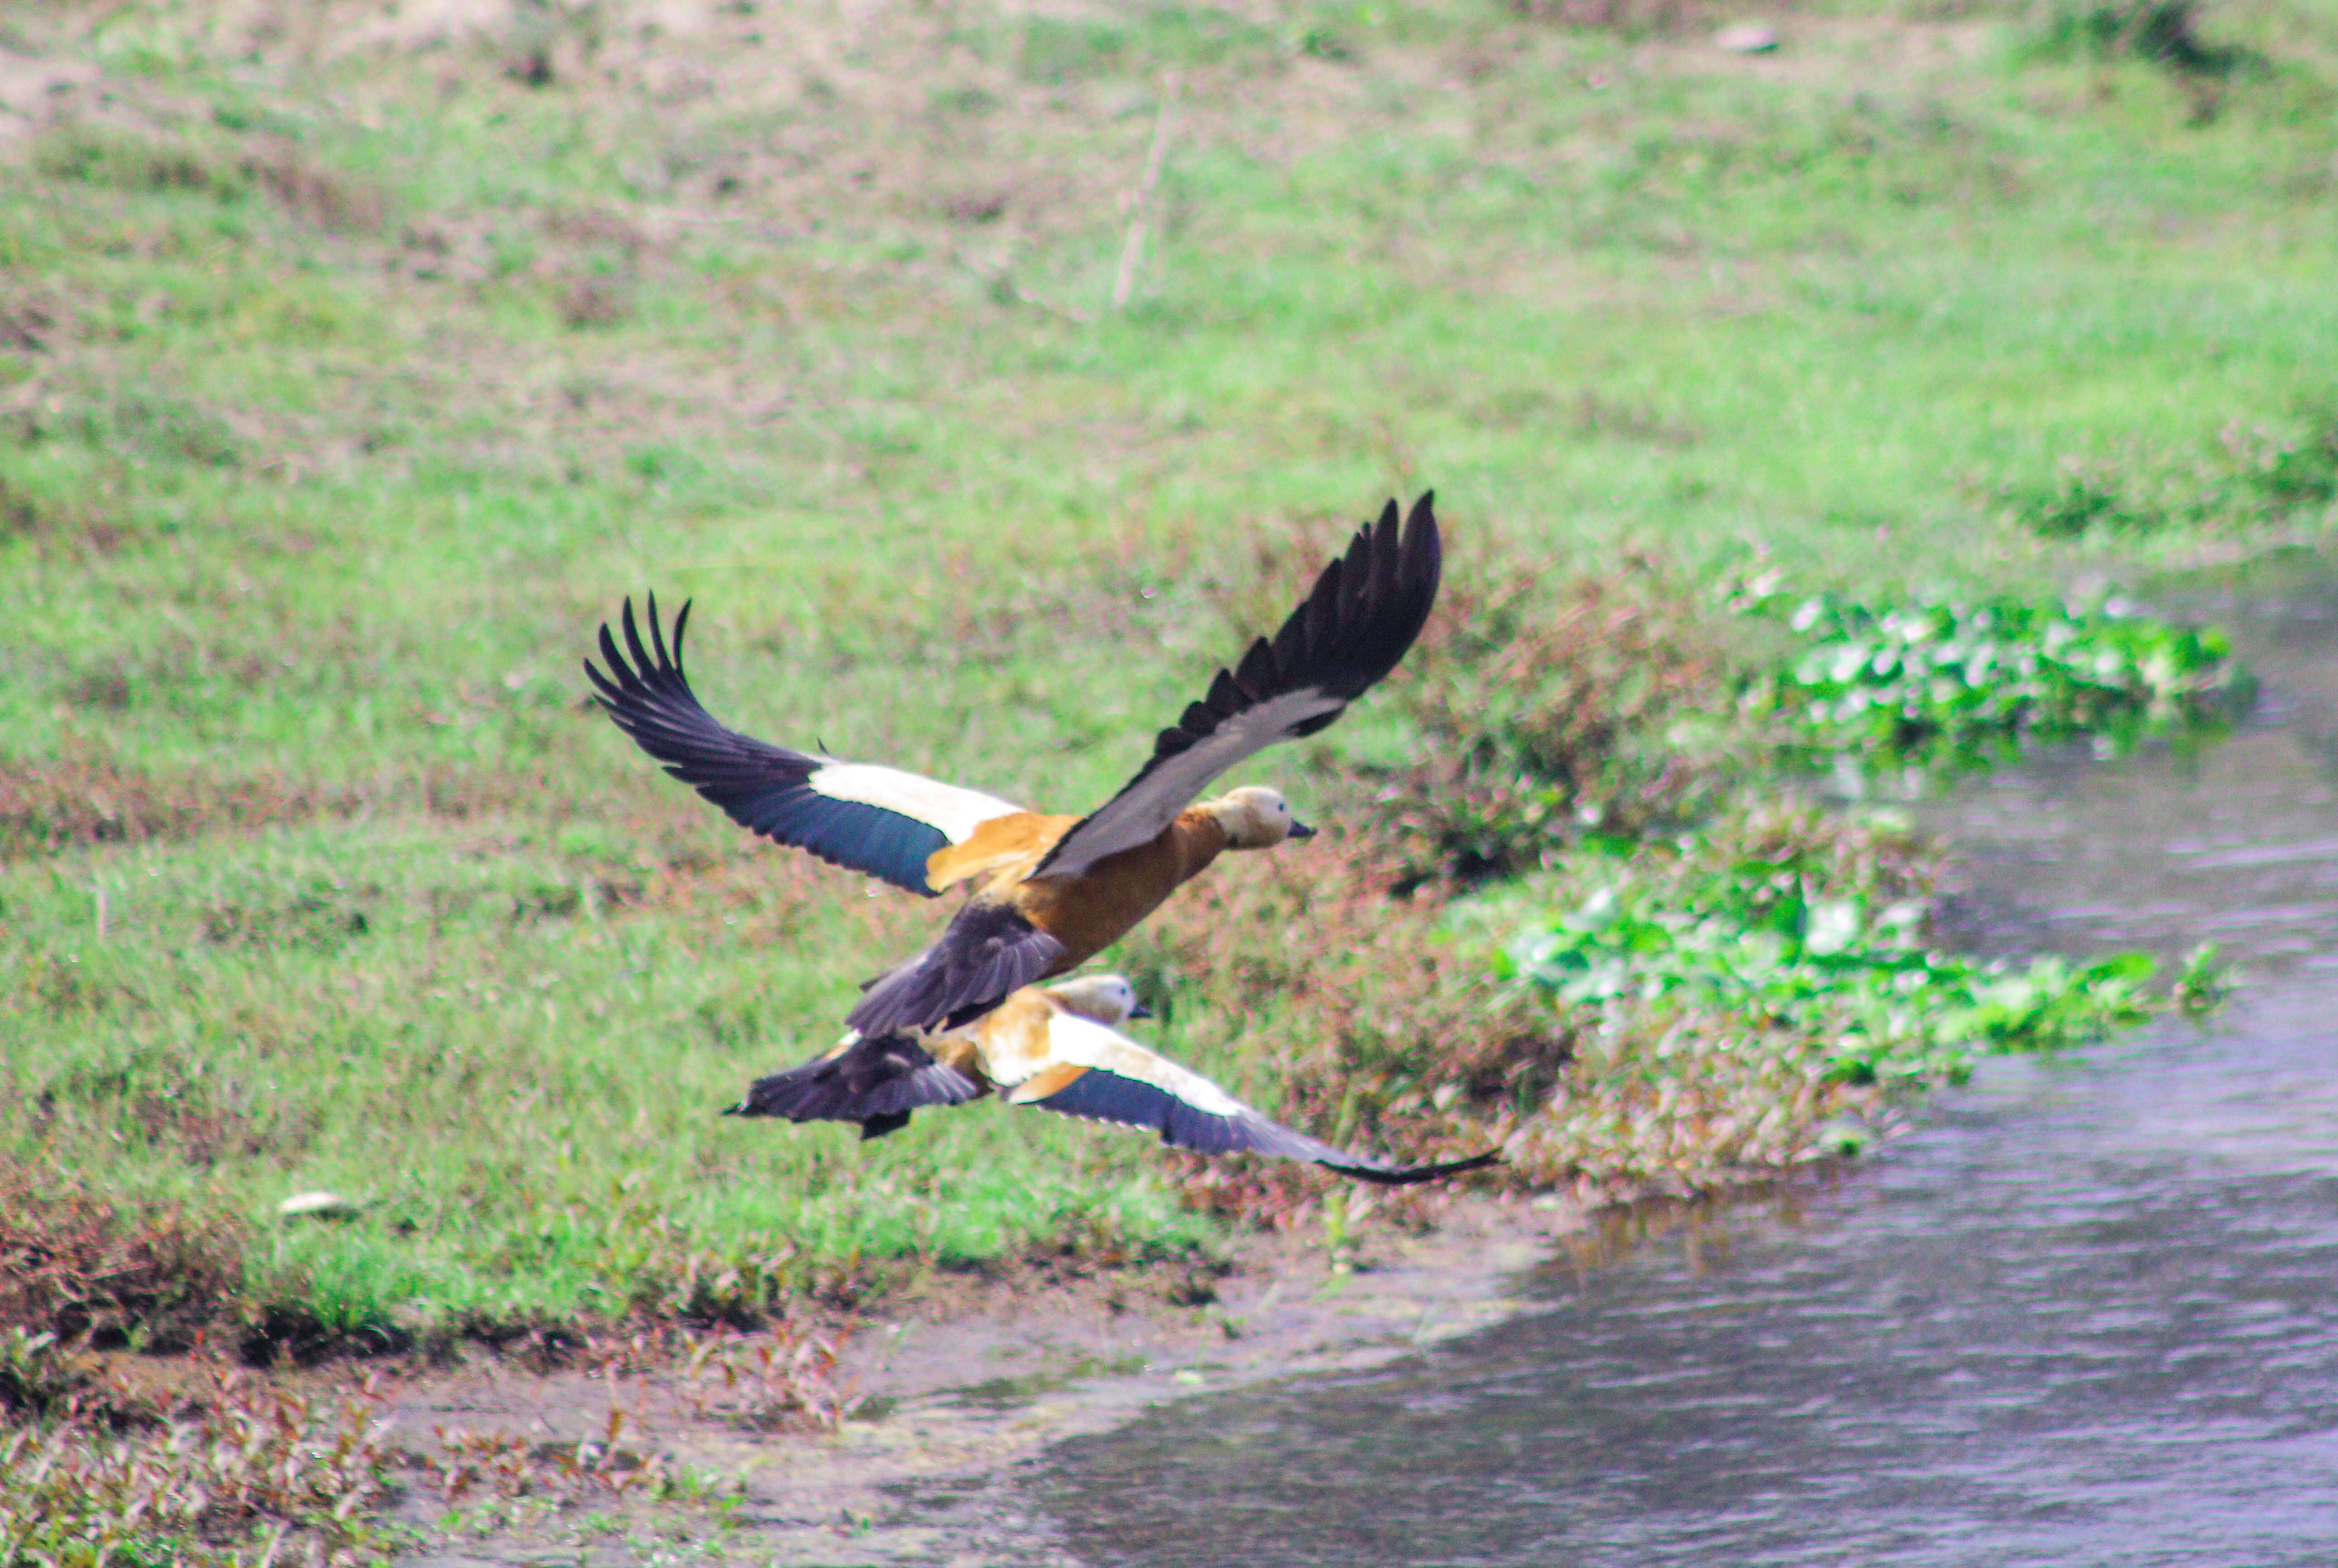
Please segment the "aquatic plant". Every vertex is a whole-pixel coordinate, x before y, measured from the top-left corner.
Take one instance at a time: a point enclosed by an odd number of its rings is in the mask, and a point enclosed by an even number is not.
[[[1573,1050],[1569,1071],[1539,1104],[1475,1107],[1508,1151],[1516,1178],[1545,1183],[1573,1181],[1587,1197],[1697,1188],[1754,1178],[1822,1154],[1852,1152],[1905,1090],[1962,1080],[1983,1054],[2051,1051],[2087,1043],[2176,1008],[2212,1007],[2210,959],[2199,956],[2167,998],[2145,989],[2156,968],[2147,955],[2127,952],[2078,964],[2059,957],[1996,963],[1940,951],[1930,932],[1940,847],[1885,814],[1853,819],[1805,807],[1767,806],[1727,814],[1707,830],[1663,843],[1596,843],[1558,878],[1447,922],[1458,942],[1480,941],[1489,971],[1553,1010]],[[1432,1090],[1429,1104],[1472,1109],[1460,1091]]]
[[[2221,1009],[2242,983],[2229,962],[2222,958],[2220,944],[2205,942],[2189,952],[2171,989],[2171,1000],[2186,1017],[2205,1018]]]
[[[2113,601],[2093,607],[2002,595],[1970,600],[1921,595],[1879,606],[1822,594],[1795,603],[1757,583],[1734,600],[1743,613],[1781,618],[1803,643],[1802,653],[1750,685],[1743,704],[1748,715],[1778,725],[1785,749],[1814,760],[1850,757],[1870,764],[1914,764],[1951,769],[1984,766],[2011,758],[2026,744],[2088,736],[2113,753],[2146,735],[2178,733],[2213,724],[2245,697],[2249,683],[2217,630],[2174,626]]]
[[[1690,842],[1675,856],[1619,860],[1589,894],[1528,930],[1496,955],[1497,971],[1545,989],[1566,1005],[1596,1009],[1606,1030],[1630,1014],[1700,1010],[1737,1017],[1753,1036],[1811,1059],[1830,1077],[1844,1082],[1961,1080],[1985,1051],[2047,1051],[2098,1040],[2113,1030],[2148,1020],[2160,1006],[2141,989],[2156,968],[2148,955],[2127,952],[2083,965],[2048,955],[2025,963],[1985,962],[1929,945],[1930,899],[1844,881],[1822,847],[1791,849],[1780,857],[1716,861],[1710,842]]]

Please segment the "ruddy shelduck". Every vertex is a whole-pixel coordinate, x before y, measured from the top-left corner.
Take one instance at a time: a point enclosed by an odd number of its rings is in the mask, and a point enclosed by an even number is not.
[[[1341,1150],[1263,1117],[1217,1085],[1119,1032],[1128,1020],[1149,1016],[1122,975],[1086,976],[1048,988],[1025,987],[971,1025],[919,1039],[899,1034],[873,1040],[850,1032],[834,1049],[798,1068],[758,1080],[729,1115],[860,1122],[864,1139],[884,1136],[906,1125],[916,1109],[958,1105],[997,1092],[1006,1102],[1154,1131],[1164,1145],[1207,1154],[1249,1151],[1320,1164],[1341,1174],[1380,1184],[1410,1184],[1490,1165],[1497,1153],[1432,1165],[1404,1167]]]
[[[1394,501],[1331,562],[1272,638],[1261,637],[1155,740],[1151,759],[1115,797],[1085,817],[1043,814],[991,795],[893,769],[774,746],[725,728],[697,702],[681,666],[688,604],[675,620],[670,650],[651,599],[646,647],[625,601],[623,651],[604,623],[598,639],[608,674],[585,662],[604,708],[642,748],[746,828],[929,897],[968,882],[977,887],[932,947],[870,981],[846,1021],[864,1039],[955,1028],[975,1021],[1033,981],[1068,971],[1123,935],[1223,851],[1261,850],[1311,834],[1277,791],[1251,785],[1190,805],[1211,781],[1272,744],[1320,732],[1399,664],[1427,620],[1439,584],[1442,549],[1430,494],[1422,495],[1400,527]]]

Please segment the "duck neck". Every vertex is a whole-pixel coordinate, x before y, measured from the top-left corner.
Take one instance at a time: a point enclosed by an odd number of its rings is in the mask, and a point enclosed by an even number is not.
[[[1172,823],[1165,835],[1170,839],[1175,856],[1175,881],[1180,884],[1198,874],[1231,846],[1232,834],[1216,813],[1206,808],[1194,808],[1181,814]]]

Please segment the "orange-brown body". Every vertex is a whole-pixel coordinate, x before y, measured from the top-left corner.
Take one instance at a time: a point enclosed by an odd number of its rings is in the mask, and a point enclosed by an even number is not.
[[[995,878],[989,887],[997,887],[999,879],[1021,880],[1078,821],[1076,817],[1025,812],[996,818],[980,823],[966,841],[937,850],[927,860],[927,881],[933,891],[939,893],[956,883],[987,876]]]
[[[977,1087],[978,1099],[1006,1088],[1008,1101],[1021,1105],[1047,1098],[1088,1070],[1085,1065],[1052,1062],[1050,1025],[1058,1011],[1081,1011],[1033,986],[1015,991],[1005,1002],[971,1027],[927,1037],[924,1044],[934,1059],[963,1075]],[[825,1055],[836,1059],[850,1050],[857,1037],[850,1037]]]
[[[929,1037],[925,1043],[936,1059],[964,1075],[984,1094],[994,1092],[999,1082],[1020,1083],[1045,1062],[1052,1003],[1037,989],[1027,988],[1017,992],[973,1028]]]
[[[1075,968],[1125,933],[1228,848],[1229,831],[1209,809],[1184,810],[1153,841],[1099,861],[1076,877],[1030,879],[1043,857],[1079,819],[1027,813],[986,823],[964,843],[938,851],[928,862],[928,879],[937,889],[988,873],[976,898],[1010,902],[1034,925],[1064,944],[1065,953],[1045,972],[1055,976]]]

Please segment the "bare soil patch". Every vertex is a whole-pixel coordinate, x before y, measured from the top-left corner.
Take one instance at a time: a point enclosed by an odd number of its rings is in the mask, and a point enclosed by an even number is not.
[[[1349,1271],[1334,1271],[1318,1238],[1259,1234],[1243,1247],[1232,1274],[1212,1279],[1119,1272],[1075,1277],[936,1276],[888,1299],[880,1314],[855,1324],[833,1376],[863,1403],[833,1432],[778,1429],[673,1355],[603,1355],[596,1367],[529,1371],[526,1354],[490,1356],[406,1380],[388,1399],[397,1442],[419,1452],[456,1437],[471,1450],[561,1455],[686,1478],[691,1498],[651,1502],[649,1490],[544,1485],[498,1499],[489,1487],[449,1504],[430,1474],[416,1474],[391,1518],[417,1534],[408,1564],[518,1563],[557,1550],[608,1563],[638,1562],[682,1544],[779,1563],[1066,1563],[1046,1542],[1046,1524],[1019,1516],[1010,1484],[1014,1467],[1062,1438],[1109,1429],[1157,1403],[1271,1377],[1369,1366],[1533,1308],[1514,1277],[1596,1234],[1576,1206],[1468,1200],[1423,1234],[1368,1233]],[[747,1336],[732,1353],[750,1365],[771,1336]]]

